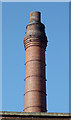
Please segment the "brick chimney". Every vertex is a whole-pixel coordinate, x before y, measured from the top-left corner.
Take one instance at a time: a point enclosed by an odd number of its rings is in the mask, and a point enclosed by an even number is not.
[[[25,101],[24,112],[46,112],[46,82],[45,67],[46,63],[45,65],[45,51],[47,44],[47,38],[45,34],[45,28],[44,24],[41,23],[40,19],[41,15],[40,12],[34,11],[35,12],[31,12],[30,15],[29,23],[26,28],[27,30],[26,29],[26,34],[24,38],[24,44],[26,52],[26,56],[25,69],[25,95],[24,93],[25,97]]]

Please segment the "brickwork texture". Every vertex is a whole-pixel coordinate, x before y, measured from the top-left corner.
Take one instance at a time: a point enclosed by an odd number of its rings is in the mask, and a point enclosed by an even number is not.
[[[46,112],[46,83],[45,66],[46,66],[45,61],[45,53],[47,42],[47,38],[45,34],[45,28],[44,24],[41,23],[40,18],[41,17],[40,12],[34,11],[36,12],[31,12],[30,14],[29,23],[26,28],[27,30],[26,29],[26,34],[24,38],[24,44],[26,52],[26,56],[25,69],[25,97],[24,112]]]

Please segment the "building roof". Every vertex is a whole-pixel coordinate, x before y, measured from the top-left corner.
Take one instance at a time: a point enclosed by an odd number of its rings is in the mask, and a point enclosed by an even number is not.
[[[71,115],[71,113],[54,113],[44,112],[40,112],[36,113],[35,111],[35,113],[27,112],[12,112],[4,111],[0,111],[0,116],[7,117],[11,117],[9,116],[14,117],[14,116],[19,117],[42,117],[43,119],[43,117],[47,118],[52,116],[53,117],[70,117]]]

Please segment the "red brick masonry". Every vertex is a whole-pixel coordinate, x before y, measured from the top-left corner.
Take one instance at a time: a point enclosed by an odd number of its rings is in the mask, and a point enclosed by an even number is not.
[[[40,12],[31,12],[30,14],[30,18],[29,23],[26,28],[27,28],[27,30],[26,34],[24,38],[24,44],[26,52],[26,56],[25,69],[25,95],[24,93],[25,97],[25,103],[24,112],[46,112],[46,83],[45,68],[46,64],[45,66],[45,51],[47,43],[47,38],[45,34],[45,27],[40,21]]]

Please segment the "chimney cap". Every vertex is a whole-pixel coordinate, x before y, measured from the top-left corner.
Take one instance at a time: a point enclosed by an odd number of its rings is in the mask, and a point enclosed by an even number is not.
[[[29,14],[30,19],[29,17],[29,22],[34,22],[32,21],[36,22],[40,22],[41,13],[38,11],[34,11]]]

